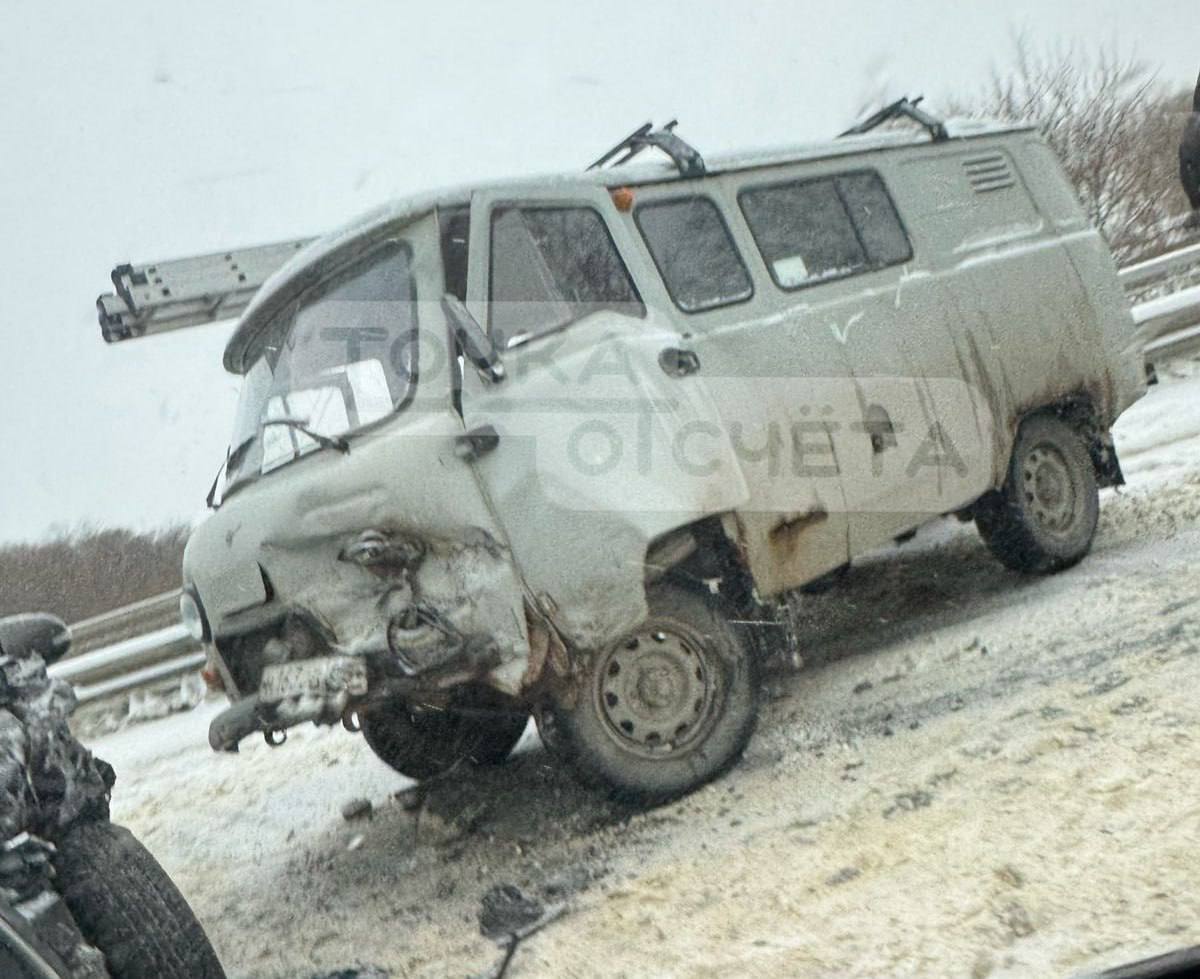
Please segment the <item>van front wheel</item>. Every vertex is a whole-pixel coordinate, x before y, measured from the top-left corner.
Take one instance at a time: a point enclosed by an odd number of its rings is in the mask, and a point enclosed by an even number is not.
[[[648,593],[649,615],[641,625],[609,647],[590,655],[580,664],[573,697],[552,704],[542,713],[543,723],[552,722],[555,750],[570,762],[585,782],[605,784],[617,798],[645,804],[658,803],[684,794],[717,777],[737,761],[753,733],[757,712],[758,686],[754,644],[727,621],[705,596],[668,584]]]
[[[414,710],[401,702],[386,702],[361,710],[358,718],[365,741],[378,758],[403,775],[416,780],[433,778],[461,765],[491,766],[503,763],[522,736],[529,716],[503,707],[492,699],[482,699],[469,710]]]
[[[1026,573],[1050,573],[1076,564],[1090,549],[1097,526],[1099,507],[1096,473],[1088,448],[1079,433],[1062,419],[1052,414],[1038,414],[1025,419],[1018,432],[1006,480],[1000,491],[990,494],[975,505],[975,521],[984,541],[996,557],[1009,568]]]

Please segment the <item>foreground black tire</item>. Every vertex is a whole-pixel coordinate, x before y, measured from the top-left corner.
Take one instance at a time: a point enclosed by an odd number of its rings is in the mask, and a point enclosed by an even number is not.
[[[386,764],[407,777],[419,780],[435,777],[459,765],[492,766],[504,762],[523,734],[528,718],[524,714],[507,710],[496,702],[485,700],[469,712],[460,712],[453,709],[412,711],[402,702],[377,704],[359,711],[359,720],[364,738],[371,749]]]
[[[1095,534],[1099,511],[1098,488],[1095,466],[1082,436],[1064,420],[1052,414],[1037,414],[1025,419],[1018,432],[1005,482],[999,493],[990,494],[976,505],[975,522],[990,551],[1009,568],[1026,573],[1051,573],[1078,563],[1089,551]]]
[[[605,785],[616,798],[640,804],[657,804],[687,793],[721,775],[740,758],[756,725],[759,687],[754,642],[728,622],[709,597],[674,585],[663,585],[648,593],[649,615],[642,625],[608,649],[591,654],[579,665],[575,694],[548,705],[541,715],[557,754],[567,759],[584,783]]]
[[[59,892],[86,939],[103,953],[113,979],[224,979],[224,972],[193,911],[157,861],[127,829],[105,821],[81,822],[56,843],[58,850],[55,867]]]

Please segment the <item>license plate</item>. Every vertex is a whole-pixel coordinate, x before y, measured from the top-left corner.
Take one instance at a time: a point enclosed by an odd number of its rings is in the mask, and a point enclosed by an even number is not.
[[[344,692],[358,697],[368,692],[366,665],[359,657],[324,657],[292,663],[272,665],[264,667],[258,693],[261,702],[275,702],[294,697],[323,697]]]

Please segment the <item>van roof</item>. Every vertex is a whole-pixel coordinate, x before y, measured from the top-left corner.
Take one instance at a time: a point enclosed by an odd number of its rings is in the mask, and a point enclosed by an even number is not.
[[[475,191],[509,190],[515,193],[549,188],[634,186],[673,180],[703,179],[681,177],[670,160],[643,160],[609,168],[545,174],[459,186],[402,197],[369,211],[340,228],[311,242],[268,278],[242,314],[224,352],[224,368],[241,374],[247,365],[242,361],[253,336],[280,307],[324,276],[325,272],[356,254],[355,242],[369,247],[381,236],[430,212],[434,208],[466,205]],[[910,128],[873,131],[867,134],[843,136],[835,140],[705,156],[705,176],[794,163],[860,155],[921,145],[936,147],[976,138],[1031,131],[1030,125],[961,119],[945,122],[950,138],[946,143],[931,143],[926,132]]]

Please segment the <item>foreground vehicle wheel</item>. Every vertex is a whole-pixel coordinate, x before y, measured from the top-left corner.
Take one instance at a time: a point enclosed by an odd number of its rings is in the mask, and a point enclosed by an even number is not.
[[[580,671],[573,701],[550,705],[547,711],[556,747],[586,782],[606,784],[617,797],[641,803],[657,803],[685,794],[721,774],[741,756],[756,722],[758,685],[753,643],[734,629],[705,596],[674,586],[663,586],[648,593],[649,615],[642,625],[614,645],[587,658]]]
[[[1024,420],[1018,433],[1004,487],[976,505],[976,523],[983,539],[995,556],[1011,569],[1029,573],[1050,573],[1076,564],[1090,549],[1097,525],[1099,506],[1096,473],[1087,447],[1078,432],[1059,417],[1041,413]]]
[[[480,706],[477,713],[458,712],[452,709],[414,711],[402,703],[385,703],[365,709],[358,714],[363,735],[368,745],[381,760],[405,776],[419,780],[431,778],[464,763],[480,766],[499,765],[507,758],[525,731],[527,716],[498,708],[491,712]]]
[[[112,979],[223,979],[224,973],[211,946],[188,904],[157,861],[127,829],[111,823],[101,821],[80,823],[59,840],[55,868],[59,891],[85,938],[103,953]]]

